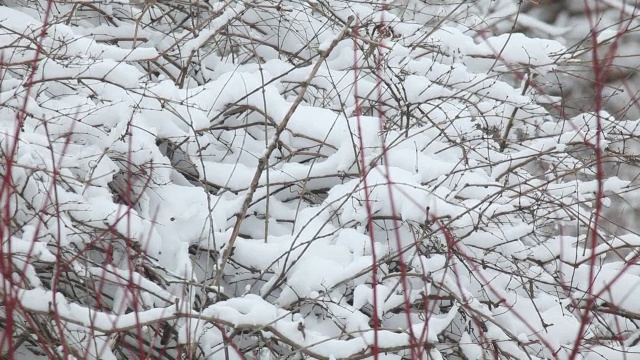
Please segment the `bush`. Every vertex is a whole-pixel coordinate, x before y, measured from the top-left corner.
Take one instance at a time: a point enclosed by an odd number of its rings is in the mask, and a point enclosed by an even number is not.
[[[0,350],[6,358],[144,359],[405,359],[617,359],[637,357],[640,319],[637,226],[634,221],[640,198],[637,179],[638,121],[627,117],[619,102],[610,102],[605,84],[617,63],[618,43],[635,39],[635,11],[613,0],[581,3],[589,34],[579,43],[575,31],[565,37],[558,19],[547,18],[554,5],[501,0],[369,2],[330,1],[114,2],[70,2],[5,0],[0,7],[0,191],[2,252],[0,258]],[[585,68],[593,75],[593,87],[580,87]],[[575,99],[592,91],[587,104]]]

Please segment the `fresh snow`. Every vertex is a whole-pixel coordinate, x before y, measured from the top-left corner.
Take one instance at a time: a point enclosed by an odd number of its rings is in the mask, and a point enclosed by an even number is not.
[[[1,190],[3,271],[0,277],[0,296],[17,303],[16,314],[6,314],[8,301],[0,308],[1,337],[9,315],[15,320],[14,335],[30,330],[33,322],[55,328],[55,353],[98,359],[122,359],[138,341],[151,358],[190,349],[207,359],[277,359],[291,357],[330,359],[373,358],[372,347],[380,349],[379,359],[427,358],[432,359],[568,359],[575,342],[583,359],[634,359],[637,354],[640,273],[636,265],[640,237],[633,232],[635,209],[640,205],[636,166],[640,120],[624,119],[603,110],[560,117],[553,107],[564,99],[541,94],[526,83],[542,84],[575,60],[572,47],[561,37],[570,30],[523,13],[517,21],[536,35],[504,29],[497,19],[514,17],[519,8],[507,0],[467,3],[406,1],[362,3],[340,1],[152,4],[56,2],[42,36],[44,0],[33,5],[11,0],[0,5],[0,180],[9,179]],[[597,150],[606,157],[603,175],[594,161]],[[606,42],[615,32],[603,30],[597,40]],[[27,353],[33,344],[26,341],[17,351]],[[581,327],[583,312],[589,311],[588,326]],[[592,240],[596,217],[598,240]]]

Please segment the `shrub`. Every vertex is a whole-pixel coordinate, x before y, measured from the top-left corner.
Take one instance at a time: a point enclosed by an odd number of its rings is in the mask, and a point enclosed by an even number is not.
[[[627,214],[637,208],[637,121],[609,111],[604,83],[622,37],[632,33],[635,13],[611,0],[605,2],[621,16],[614,30],[597,22],[601,5],[584,2],[590,43],[574,45],[569,37],[539,38],[559,27],[537,20],[547,7],[503,1],[366,2],[326,1],[234,2],[69,2],[5,0],[0,8],[0,150],[1,163],[0,349],[7,358],[292,359],[394,359],[627,358],[637,351],[639,309],[636,268],[639,238]],[[578,85],[566,76],[586,67],[594,73],[593,101],[582,111],[565,107],[572,100],[560,90]]]

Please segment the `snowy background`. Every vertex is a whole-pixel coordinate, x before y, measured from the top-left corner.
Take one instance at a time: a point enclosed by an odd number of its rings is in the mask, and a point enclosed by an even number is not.
[[[640,112],[635,104],[640,38],[634,1],[513,1],[509,0],[360,2],[316,0],[282,1],[164,2],[152,3],[0,0],[0,353],[7,358],[114,359],[640,359],[640,287],[638,217],[640,193],[638,178]]]

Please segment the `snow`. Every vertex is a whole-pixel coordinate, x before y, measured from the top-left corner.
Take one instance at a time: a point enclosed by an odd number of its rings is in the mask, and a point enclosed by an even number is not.
[[[52,80],[68,78],[78,80],[100,80],[125,88],[137,87],[138,77],[142,75],[135,67],[127,64],[109,59],[100,60],[96,61],[87,59],[80,59],[78,62],[69,64],[62,64],[55,61],[48,61],[39,68],[34,77],[36,81],[43,82]]]
[[[460,338],[460,346],[466,358],[470,360],[479,360],[484,357],[484,353],[482,347],[472,342],[470,335],[465,331]]]
[[[244,11],[245,10],[244,6],[238,6],[233,8],[219,9],[224,11],[213,20],[208,28],[193,39],[187,41],[181,48],[186,58],[193,52],[202,47],[203,47],[210,38],[219,31],[221,27],[230,21],[235,15]]]
[[[549,70],[553,69],[557,56],[561,55],[565,52],[565,47],[557,41],[553,40],[529,38],[521,33],[511,33],[488,38],[482,43],[478,45],[478,52],[490,56],[497,52],[504,56],[506,61],[532,65],[539,69],[545,70]]]
[[[201,350],[203,359],[244,358],[228,342],[258,358],[277,359],[294,354],[310,358],[365,358],[378,345],[381,359],[410,358],[411,332],[429,347],[417,357],[483,359],[487,353],[515,359],[562,358],[577,341],[585,359],[633,357],[640,273],[635,264],[640,239],[626,222],[640,202],[635,165],[639,121],[603,111],[560,117],[552,107],[566,100],[561,96],[546,97],[525,83],[543,84],[569,60],[568,28],[538,20],[533,11],[516,16],[519,8],[510,1],[478,1],[474,6],[443,1],[432,4],[410,0],[379,3],[334,2],[230,3],[170,7],[164,3],[132,8],[128,2],[103,4],[57,3],[39,43],[44,14],[11,1],[0,8],[0,180],[9,179],[0,192],[3,223],[1,251],[11,259],[0,285],[15,294],[21,310],[38,316],[13,315],[18,325],[29,330],[28,319],[59,327],[54,341],[90,358],[121,359],[120,338],[137,339],[139,329],[149,356],[177,354],[174,342]],[[592,321],[579,337],[582,308],[594,295]],[[340,41],[310,79],[321,54],[335,40]],[[525,34],[504,28],[504,18],[532,30]],[[596,149],[608,159],[604,176],[594,162]],[[174,327],[169,345],[159,344],[165,324]],[[595,217],[599,218],[598,241],[590,246]],[[343,39],[337,37],[351,15],[355,20]],[[604,43],[615,31],[603,30],[597,38]],[[512,68],[527,72],[525,80],[513,75]],[[278,138],[275,129],[286,120],[287,126]],[[309,86],[298,104],[297,97],[303,86]],[[374,316],[380,320],[380,329],[372,329]],[[32,75],[29,64],[39,54]]]

